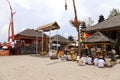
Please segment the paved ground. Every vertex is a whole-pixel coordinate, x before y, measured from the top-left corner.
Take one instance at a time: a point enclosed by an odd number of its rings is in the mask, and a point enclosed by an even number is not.
[[[95,66],[86,65],[84,66],[78,66],[76,62],[72,62],[57,60],[51,60],[47,57],[41,57],[38,55],[21,55],[17,56],[1,56],[0,59],[0,80],[120,80],[120,64],[118,64],[111,68],[99,68]]]

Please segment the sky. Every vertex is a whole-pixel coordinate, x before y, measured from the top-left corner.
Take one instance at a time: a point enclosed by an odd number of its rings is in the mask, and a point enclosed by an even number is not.
[[[77,33],[76,28],[75,28],[70,24],[70,20],[73,20],[74,18],[74,13],[73,4],[72,0],[67,0],[67,12],[65,9],[65,0],[9,0],[11,4],[13,11],[16,12],[14,16],[14,30],[15,34],[16,34],[22,31],[27,28],[31,29],[35,29],[40,26],[46,24],[56,21],[60,26],[60,29],[58,30],[58,34],[63,36],[67,38],[71,35],[75,37],[77,37]],[[77,12],[78,20],[83,21],[87,21],[89,16],[93,21],[94,19],[94,24],[96,24],[100,15],[102,14],[106,19],[108,16],[110,11],[114,8],[120,9],[120,0],[83,0],[75,0]],[[8,40],[8,28],[10,21],[10,10],[9,6],[7,2],[7,0],[0,0],[0,42],[3,42]],[[53,35],[57,34],[57,31],[55,30],[51,32],[51,35]]]

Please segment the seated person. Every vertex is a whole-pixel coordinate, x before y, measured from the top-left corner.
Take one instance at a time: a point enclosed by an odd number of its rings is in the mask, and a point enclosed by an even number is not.
[[[103,56],[100,56],[99,60],[98,58],[98,67],[100,68],[104,68],[105,62],[103,59]]]
[[[77,56],[76,61],[78,62],[80,60],[80,56]]]
[[[67,61],[71,61],[72,59],[71,55],[67,55],[66,58]]]
[[[84,66],[85,64],[82,59],[81,57],[78,62],[78,66]]]
[[[97,66],[98,64],[98,58],[96,57],[93,62],[94,62],[94,65]]]
[[[66,54],[64,54],[61,58],[61,60],[66,60]]]
[[[87,60],[86,56],[84,56],[80,58],[82,59],[84,64],[88,63],[87,62]]]
[[[50,58],[51,57],[53,53],[52,54],[52,50],[49,50],[48,55],[49,53]]]
[[[87,56],[86,60],[87,58],[87,64],[91,65],[92,64],[92,60],[91,56]]]
[[[112,67],[111,60],[109,57],[106,57],[105,60],[105,65],[108,67]]]
[[[72,61],[76,61],[77,55],[78,54],[74,53],[70,56],[72,57]]]

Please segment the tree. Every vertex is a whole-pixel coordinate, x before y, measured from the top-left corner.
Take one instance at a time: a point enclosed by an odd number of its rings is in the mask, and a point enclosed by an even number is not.
[[[102,15],[100,15],[99,18],[98,23],[99,23],[105,20],[104,16]]]
[[[92,19],[93,18],[88,17],[87,21],[86,22],[86,27],[92,26],[94,22]]]
[[[107,17],[109,18],[115,16],[120,15],[120,10],[115,8],[113,8],[110,12],[109,16]]]
[[[86,28],[86,22],[83,21],[81,25],[82,27],[80,28]]]
[[[74,41],[74,40],[73,36],[69,35],[71,36],[68,36],[68,40],[73,41]]]

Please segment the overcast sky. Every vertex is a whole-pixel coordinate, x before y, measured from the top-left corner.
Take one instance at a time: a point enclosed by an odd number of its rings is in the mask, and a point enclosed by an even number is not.
[[[74,19],[73,5],[72,0],[67,0],[67,3],[68,9],[69,10],[65,11],[65,0],[9,0],[11,4],[13,9],[16,13],[14,16],[14,30],[15,34],[16,34],[27,28],[34,29],[42,25],[56,21],[57,21],[60,26],[60,30],[58,32],[61,35],[67,38],[69,35],[76,36],[77,38],[77,33],[75,28],[71,25],[69,21],[73,19]],[[110,11],[114,8],[120,9],[120,0],[75,0],[77,11],[79,21],[80,20],[85,21],[90,17],[96,22],[98,21],[99,15],[103,14],[105,18],[107,18],[109,14]],[[8,33],[8,25],[10,21],[10,11],[9,6],[7,2],[7,0],[0,0],[0,42],[2,42],[7,41]],[[53,31],[52,34],[53,35],[57,33],[57,32],[58,31]]]

